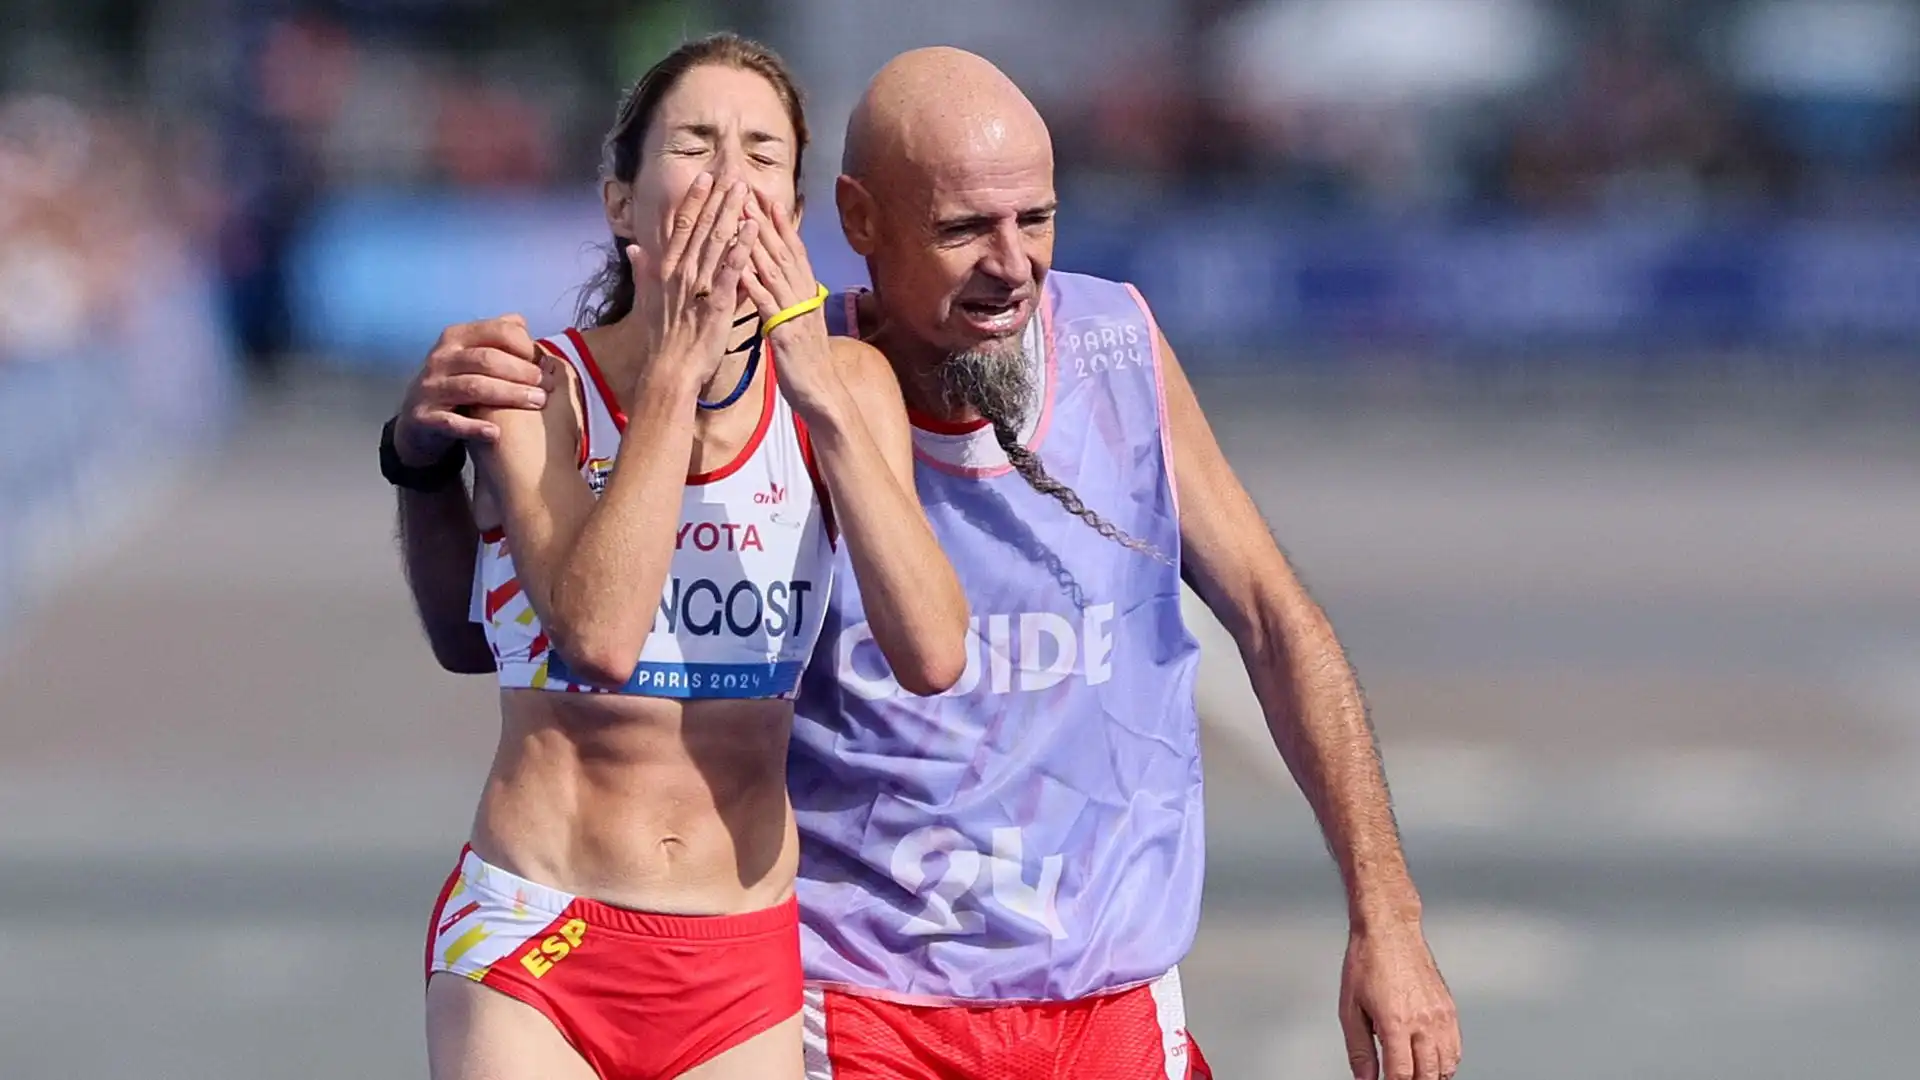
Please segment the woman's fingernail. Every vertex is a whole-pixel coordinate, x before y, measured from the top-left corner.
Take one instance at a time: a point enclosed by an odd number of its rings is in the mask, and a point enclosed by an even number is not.
[[[536,388],[532,390],[528,393],[528,397],[529,407],[537,409],[542,408],[547,400],[547,395],[544,390]]]

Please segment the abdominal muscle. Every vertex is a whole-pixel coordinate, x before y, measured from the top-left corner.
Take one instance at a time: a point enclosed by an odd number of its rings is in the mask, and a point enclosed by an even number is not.
[[[573,894],[644,911],[692,915],[741,913],[772,907],[792,896],[799,846],[784,780],[793,709],[787,700],[696,700],[503,688],[501,738],[474,823],[471,845],[483,860],[532,881]]]

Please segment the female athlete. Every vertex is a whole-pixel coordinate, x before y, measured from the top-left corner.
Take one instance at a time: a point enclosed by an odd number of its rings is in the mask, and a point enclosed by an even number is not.
[[[963,673],[967,603],[915,497],[908,422],[894,375],[878,351],[826,333],[818,288],[794,226],[806,129],[798,94],[780,59],[756,44],[726,34],[688,43],[657,65],[632,90],[606,143],[605,209],[617,243],[598,306],[574,329],[538,344],[556,390],[542,410],[482,410],[499,439],[477,451],[476,509],[484,534],[474,605],[497,655],[503,731],[467,847],[441,895],[429,933],[427,1019],[432,1075],[440,1080],[800,1077],[802,981],[793,891],[798,844],[784,780],[794,689],[819,633],[839,544],[845,544],[874,633],[901,684],[921,694],[940,693]]]

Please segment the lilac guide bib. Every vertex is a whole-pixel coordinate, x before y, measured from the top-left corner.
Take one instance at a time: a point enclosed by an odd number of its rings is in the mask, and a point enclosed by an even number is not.
[[[851,567],[839,574],[818,647],[802,681],[790,760],[790,787],[803,841],[799,883],[806,971],[810,981],[914,1002],[1066,1000],[1156,979],[1186,955],[1197,928],[1203,878],[1204,828],[1194,680],[1199,652],[1182,619],[1178,570],[1103,537],[1011,472],[990,433],[944,434],[916,429],[916,482],[930,520],[972,603],[967,673],[949,693],[924,699],[899,690],[870,634]],[[1047,277],[1039,327],[1027,340],[1040,351],[1041,397],[1028,446],[1094,510],[1178,562],[1179,530],[1153,321],[1131,286],[1056,271]],[[848,332],[850,300],[837,296],[827,308],[834,333]]]

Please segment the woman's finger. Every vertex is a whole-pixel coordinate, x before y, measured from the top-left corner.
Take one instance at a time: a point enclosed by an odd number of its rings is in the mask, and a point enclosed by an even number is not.
[[[817,287],[804,244],[791,217],[783,206],[775,202],[771,209],[775,228],[779,231],[783,250],[777,251],[789,288],[794,295],[790,302],[798,302],[811,298]]]
[[[713,295],[708,302],[730,313],[735,304],[735,300],[742,286],[752,277],[746,252],[749,244],[733,244],[724,254],[713,278]],[[750,223],[743,226],[743,230],[751,231],[755,226]],[[758,286],[756,282],[747,286],[750,290]],[[716,325],[725,325],[716,320]]]
[[[719,201],[714,220],[709,224],[692,281],[697,289],[718,290],[716,274],[730,248],[736,244],[744,224],[742,212],[747,196],[747,185],[737,180],[730,188],[724,199]]]
[[[623,253],[628,262],[637,289],[644,287],[644,283],[655,280],[650,271],[654,264],[638,244],[627,244]]]
[[[733,245],[724,254],[714,276],[714,301],[717,305],[729,297],[736,297],[743,283],[750,277],[749,264],[742,245]]]
[[[742,283],[762,320],[772,318],[783,306],[777,296],[768,285],[759,270],[760,258],[755,254],[759,249],[758,244],[745,248],[747,266],[742,278]]]
[[[687,257],[680,264],[680,278],[692,286],[695,293],[711,289],[714,272],[735,234],[739,232],[739,205],[741,201],[742,181],[734,181],[723,188],[716,186],[714,193],[701,213],[701,220],[693,229],[693,246],[687,247]]]
[[[694,231],[704,212],[712,191],[714,179],[713,174],[703,172],[693,180],[674,215],[659,270],[662,279],[669,277],[677,270],[692,241]]]
[[[637,311],[644,312],[657,311],[661,302],[667,279],[667,272],[664,268],[664,258],[658,262],[637,244],[628,244],[625,253],[632,271],[634,286],[634,306]]]
[[[771,216],[782,243],[797,261],[804,249],[796,227],[784,206],[775,201],[771,207]]]
[[[757,222],[743,221],[736,241],[723,255],[722,272],[730,265],[737,265],[740,271],[729,291],[716,279],[715,288],[716,299],[724,299],[728,305],[737,305],[738,294],[743,290],[758,308],[760,301],[755,292],[766,292],[766,287],[754,272],[751,253],[757,246],[756,238],[762,227]],[[729,306],[727,310],[730,315],[734,307]]]
[[[756,260],[756,267],[776,296],[791,303],[789,296],[792,290],[783,274],[775,273],[769,276],[768,269],[778,267],[781,263],[776,248],[785,247],[771,214],[771,202],[762,193],[756,192],[755,197],[749,204],[749,214],[760,223],[760,245],[769,255],[776,256],[768,261]]]
[[[753,246],[750,256],[755,273],[768,286],[769,292],[775,303],[774,311],[762,311],[763,316],[769,317],[794,301],[789,298],[790,292],[786,285],[783,271],[767,245],[765,235],[770,228],[761,230],[761,240]]]

